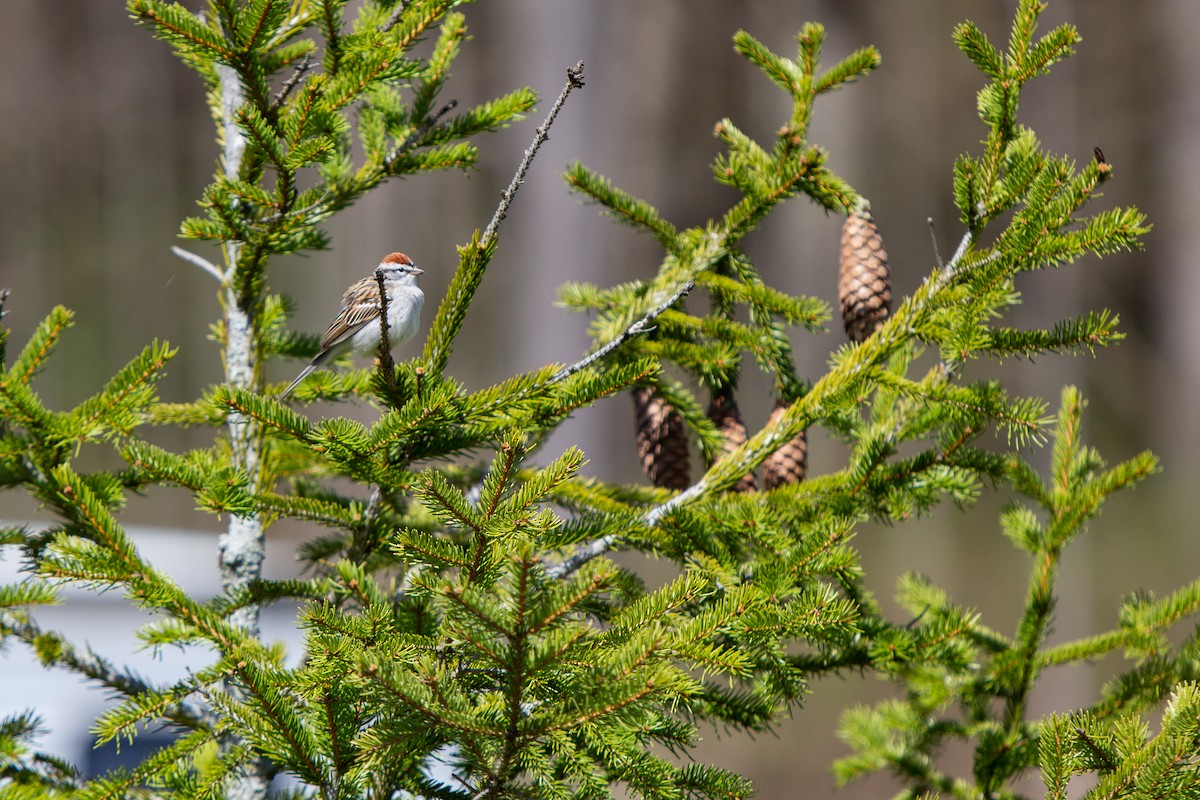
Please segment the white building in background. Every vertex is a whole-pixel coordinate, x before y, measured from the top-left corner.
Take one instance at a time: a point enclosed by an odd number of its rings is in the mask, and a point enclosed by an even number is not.
[[[110,691],[64,668],[44,668],[30,648],[12,639],[0,653],[0,718],[31,710],[40,716],[46,731],[36,742],[37,749],[69,759],[87,775],[95,775],[117,765],[138,763],[145,755],[171,739],[170,732],[144,731],[132,744],[122,743],[119,756],[112,744],[96,750],[90,730],[97,716],[117,702]],[[152,683],[167,684],[213,662],[213,654],[203,647],[147,649],[136,635],[137,630],[155,617],[132,606],[118,589],[99,593],[68,586],[62,590],[63,604],[35,609],[34,617],[44,630],[59,632],[78,647],[88,646],[118,667],[128,667]],[[216,542],[218,532],[133,526],[126,529],[146,559],[172,578],[192,597],[203,600],[215,596],[220,590]],[[299,658],[301,637],[294,625],[296,608],[289,604],[276,604],[264,611],[262,618],[263,639],[268,642],[284,642],[290,660]],[[296,574],[291,545],[284,547],[268,546],[267,574]],[[19,570],[20,552],[12,547],[0,552],[0,583],[13,583],[25,577]],[[27,526],[35,529],[45,524],[0,519],[0,527]]]

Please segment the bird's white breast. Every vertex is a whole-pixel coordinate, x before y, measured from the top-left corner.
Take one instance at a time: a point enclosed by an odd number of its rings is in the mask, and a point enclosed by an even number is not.
[[[392,298],[388,310],[388,320],[391,343],[393,347],[411,340],[418,333],[420,313],[423,306],[424,296],[420,288],[414,285],[396,287],[391,291]]]

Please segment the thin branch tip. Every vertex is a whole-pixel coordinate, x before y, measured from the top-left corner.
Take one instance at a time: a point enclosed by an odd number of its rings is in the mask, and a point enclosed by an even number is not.
[[[927,217],[927,224],[930,236],[935,259],[939,269],[945,269],[945,264],[941,254],[933,217]]]
[[[386,33],[393,29],[398,23],[407,9],[407,0],[401,0],[391,16],[381,29],[381,32]]]
[[[197,267],[213,276],[219,282],[223,283],[225,280],[225,276],[218,267],[208,260],[197,254],[193,253],[178,246],[173,245],[170,249],[174,255],[184,261]]]
[[[523,185],[525,177],[537,152],[549,137],[549,130],[571,91],[584,86],[583,77],[583,62],[581,59],[576,65],[567,69],[567,82],[541,125],[537,129],[531,145],[526,149],[524,156],[506,190],[502,193],[500,202],[482,236],[480,243],[486,245],[497,233],[500,225],[507,216],[508,210],[519,188]]]
[[[581,88],[586,85],[583,79],[584,66],[584,62],[581,58],[573,67],[568,68],[567,72],[568,80],[573,88]]]

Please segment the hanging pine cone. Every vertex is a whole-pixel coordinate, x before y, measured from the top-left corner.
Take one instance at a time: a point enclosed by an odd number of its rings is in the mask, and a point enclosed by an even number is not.
[[[637,452],[645,473],[655,486],[679,490],[688,487],[691,483],[687,432],[685,424],[676,411],[669,405],[651,387],[639,386],[633,389],[635,411]]]
[[[845,330],[851,342],[863,342],[888,317],[891,303],[891,287],[888,260],[879,231],[869,210],[869,204],[862,200],[843,225],[840,250],[838,291]]]
[[[785,485],[799,482],[805,479],[807,468],[807,439],[806,430],[802,432],[763,461],[762,474],[765,488],[769,490]],[[789,406],[782,400],[777,400],[768,420],[768,425],[773,424]]]
[[[747,430],[731,390],[727,387],[713,392],[711,403],[707,414],[723,435],[723,452],[727,455],[747,441]],[[757,482],[753,473],[748,473],[740,479],[733,489],[739,492],[753,491],[757,489]]]

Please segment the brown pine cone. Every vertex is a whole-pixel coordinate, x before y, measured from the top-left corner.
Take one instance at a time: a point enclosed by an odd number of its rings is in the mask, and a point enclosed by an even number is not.
[[[762,474],[765,488],[769,490],[804,480],[807,469],[807,439],[806,430],[802,432],[763,461]],[[768,420],[768,425],[773,424],[790,405],[782,400],[777,400]]]
[[[654,486],[679,490],[686,488],[690,485],[690,465],[687,430],[684,422],[677,412],[658,395],[652,387],[638,386],[633,389],[635,412],[637,450],[643,469]]]
[[[716,425],[723,435],[723,452],[727,455],[747,441],[747,430],[735,400],[731,389],[725,388],[713,393],[711,402],[707,415]],[[739,492],[753,491],[757,489],[757,481],[753,473],[748,473],[740,479],[733,489]]]
[[[889,315],[892,296],[888,260],[879,231],[869,210],[869,206],[864,200],[846,220],[843,226],[840,251],[838,291],[845,330],[851,341],[863,342]]]

